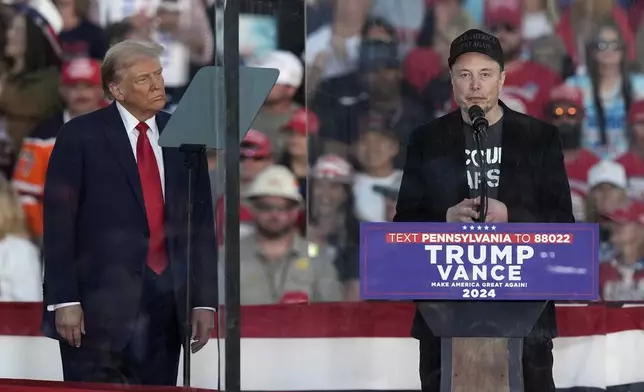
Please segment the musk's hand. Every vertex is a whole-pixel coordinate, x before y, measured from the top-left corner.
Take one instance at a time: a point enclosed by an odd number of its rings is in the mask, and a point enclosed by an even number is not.
[[[465,199],[456,205],[451,207],[447,210],[446,217],[446,222],[463,222],[467,223],[471,222],[475,219],[478,219],[479,215],[478,211],[476,209],[480,203],[478,196],[477,198],[471,199]]]
[[[502,202],[498,200],[492,198],[488,198],[488,202],[486,218],[486,222],[500,223],[504,223],[508,222],[508,213],[506,205]]]

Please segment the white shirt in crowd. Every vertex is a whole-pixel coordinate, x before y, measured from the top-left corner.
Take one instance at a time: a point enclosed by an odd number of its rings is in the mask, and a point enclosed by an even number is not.
[[[395,170],[392,174],[386,177],[373,177],[363,173],[356,174],[353,189],[355,200],[355,212],[356,216],[359,221],[374,222],[382,222],[386,221],[385,210],[385,203],[384,196],[373,190],[374,185],[391,185],[401,174],[401,170]]]
[[[12,235],[6,235],[0,242],[0,302],[42,302],[42,268],[38,249],[32,242],[27,239]]]

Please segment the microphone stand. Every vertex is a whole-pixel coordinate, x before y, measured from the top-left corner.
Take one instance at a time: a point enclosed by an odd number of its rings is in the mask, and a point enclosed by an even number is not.
[[[193,188],[194,184],[193,177],[193,172],[197,156],[205,150],[205,145],[191,144],[182,144],[179,149],[184,155],[184,164],[188,171],[187,190],[187,199],[186,203],[187,211],[186,236],[186,271],[187,275],[186,282],[185,318],[184,323],[185,328],[184,333],[183,383],[185,387],[190,387],[191,353],[190,348],[192,334],[192,282],[193,278],[192,269],[192,219],[194,206],[193,195]]]
[[[488,186],[486,174],[487,170],[486,165],[486,161],[487,157],[483,155],[483,150],[481,140],[485,135],[485,126],[479,126],[478,129],[474,129],[473,135],[476,149],[479,157],[479,168],[480,190],[479,197],[480,195],[480,202],[478,222],[484,223],[487,215],[488,193]]]

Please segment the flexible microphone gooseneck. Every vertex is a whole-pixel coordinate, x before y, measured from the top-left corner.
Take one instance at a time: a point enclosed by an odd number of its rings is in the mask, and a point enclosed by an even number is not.
[[[468,113],[474,131],[473,136],[477,153],[479,158],[480,202],[479,215],[478,222],[484,222],[487,214],[488,199],[488,186],[486,174],[486,160],[487,158],[483,152],[481,140],[486,137],[489,124],[488,120],[486,119],[484,110],[479,105],[475,105],[469,108]]]

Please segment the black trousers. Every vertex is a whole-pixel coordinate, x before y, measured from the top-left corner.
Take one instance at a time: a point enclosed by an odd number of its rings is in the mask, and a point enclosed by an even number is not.
[[[554,383],[552,370],[553,366],[552,348],[553,348],[552,340],[548,338],[525,338],[523,349],[523,361],[524,392],[555,392],[556,388]],[[440,392],[441,372],[441,345],[440,338],[434,337],[424,336],[420,340],[420,363],[419,370],[421,382],[421,387],[423,392]]]
[[[176,386],[181,345],[181,337],[170,273],[168,269],[159,277],[150,270],[146,271],[140,311],[135,323],[134,333],[123,351],[113,351],[87,347],[74,348],[66,342],[60,342],[60,348],[63,367],[64,382],[93,382],[135,385],[153,385]]]

